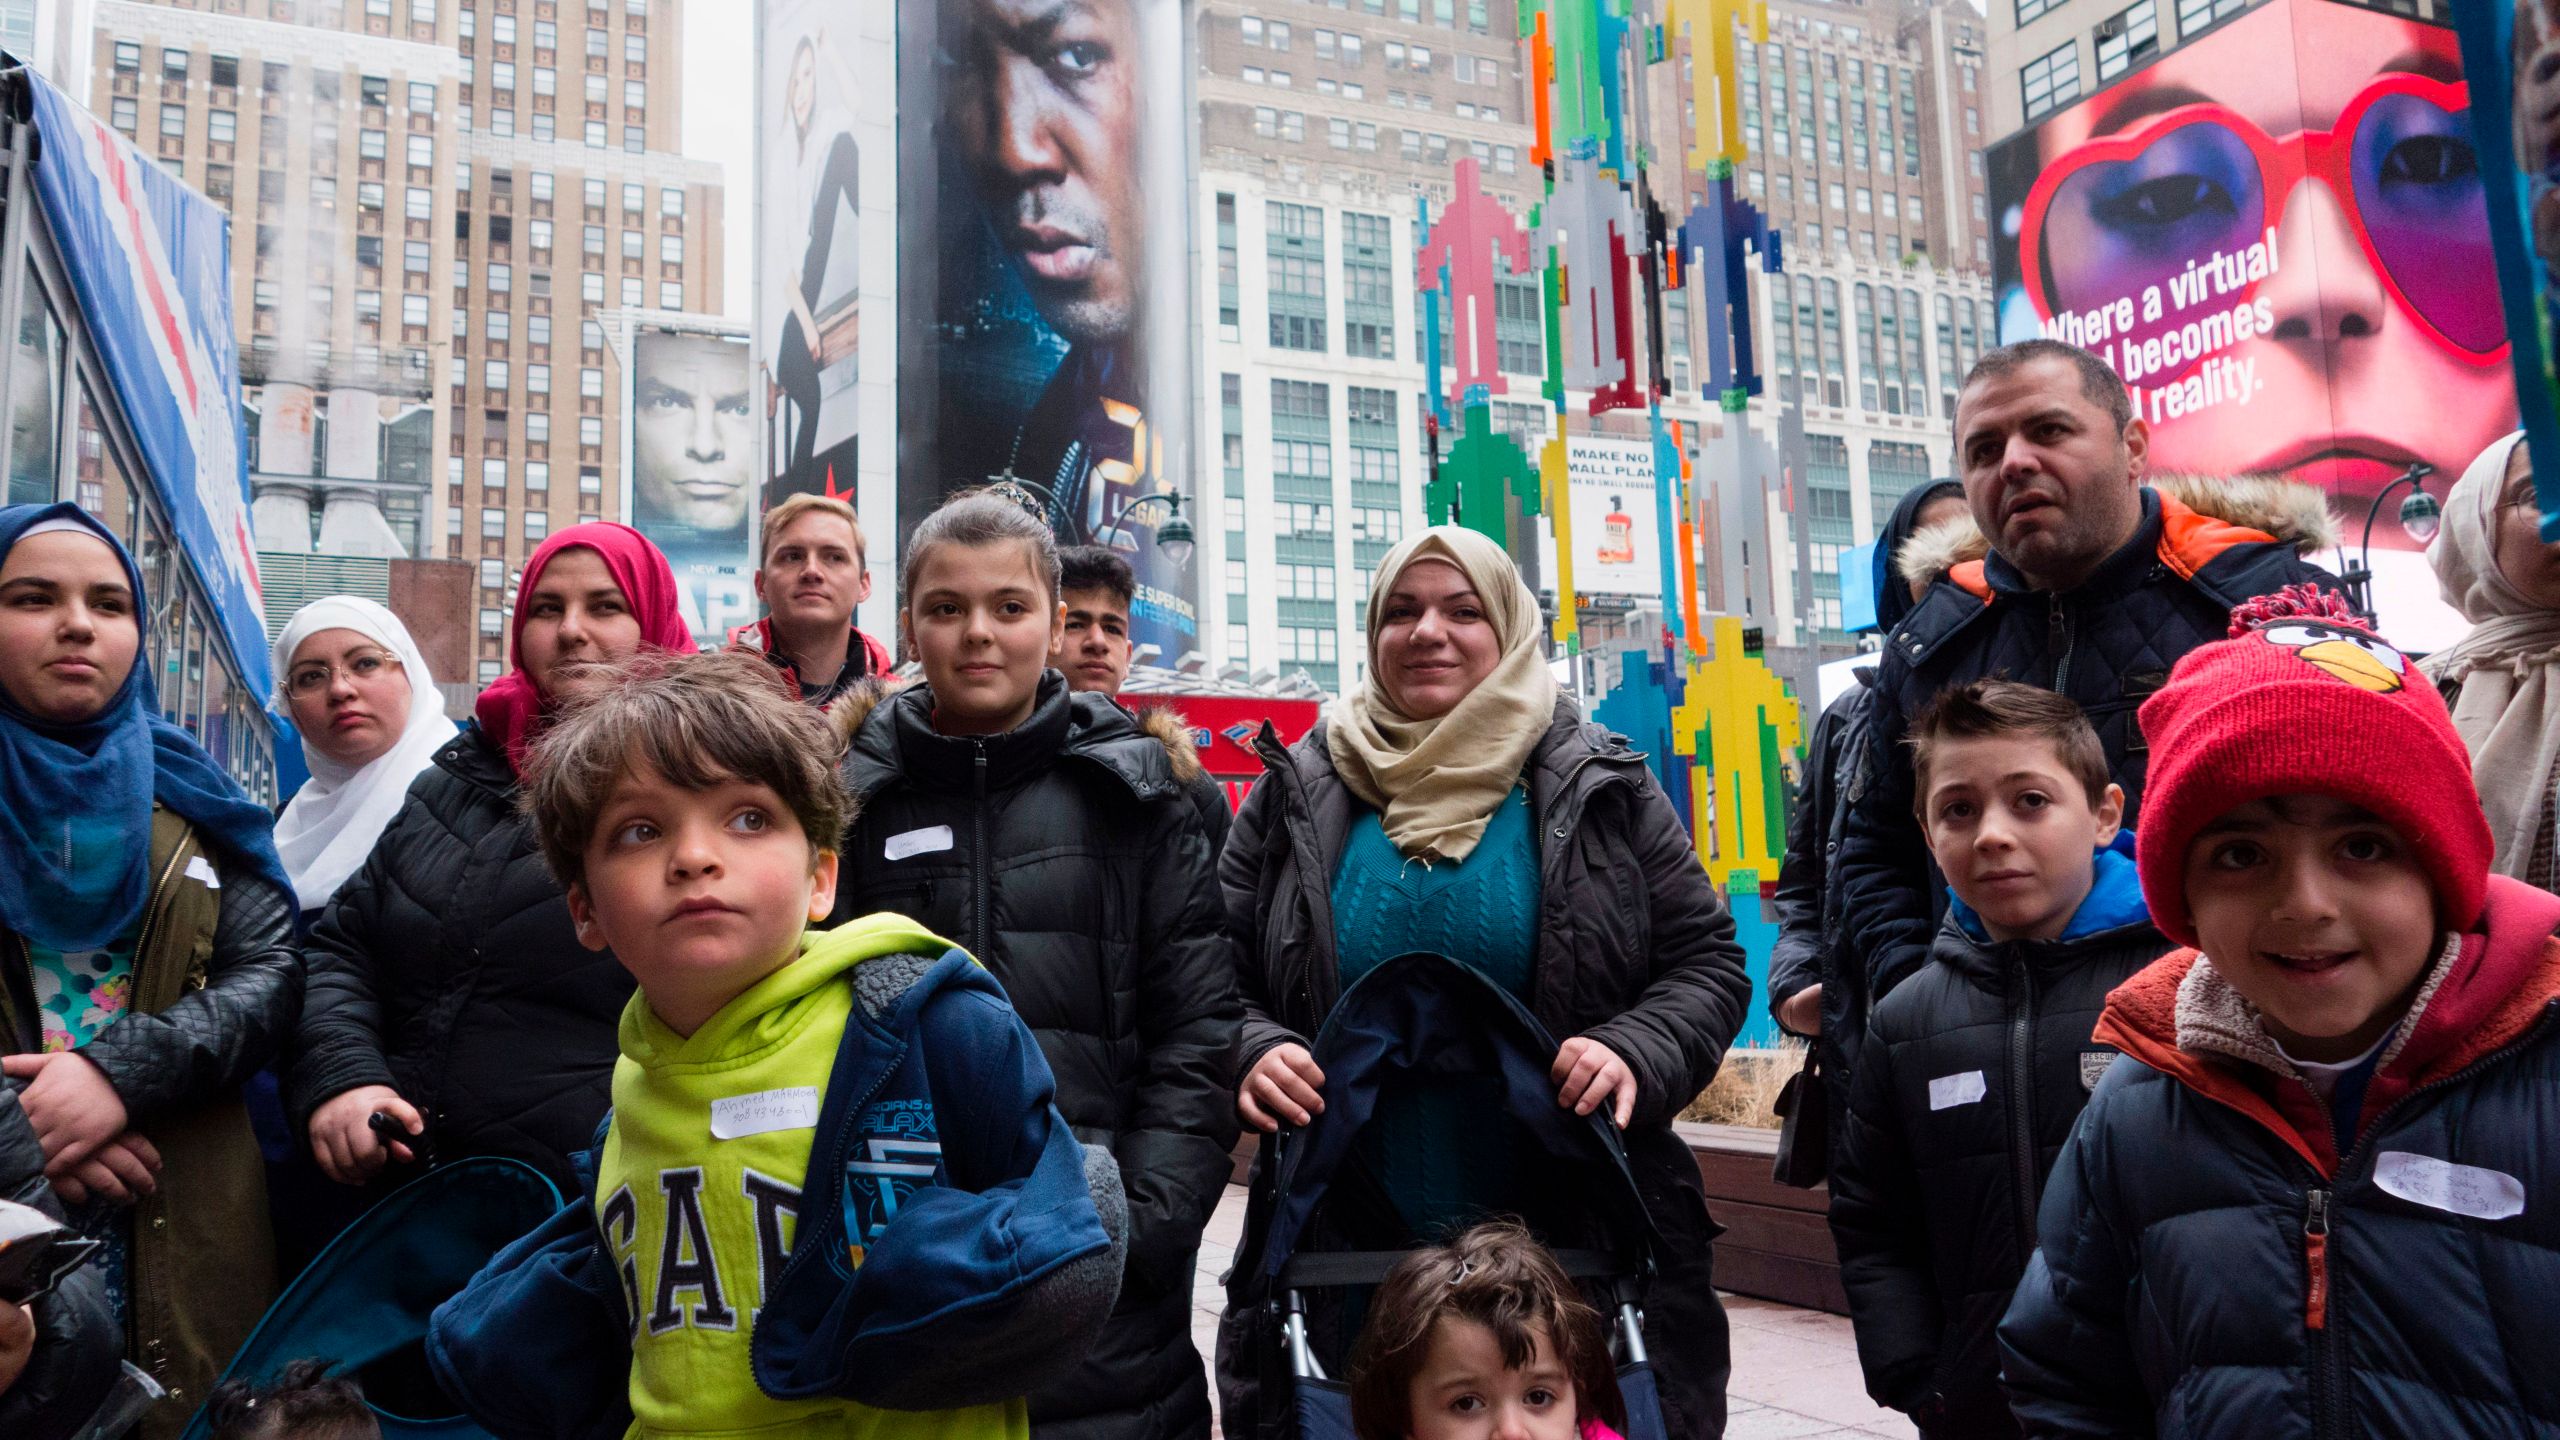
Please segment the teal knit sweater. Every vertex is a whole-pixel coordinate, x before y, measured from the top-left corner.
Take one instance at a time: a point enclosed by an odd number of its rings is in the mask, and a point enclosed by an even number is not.
[[[1535,954],[1541,889],[1535,829],[1526,790],[1517,789],[1496,811],[1479,844],[1461,863],[1407,861],[1388,840],[1376,812],[1364,812],[1351,828],[1332,890],[1339,978],[1345,989],[1388,959],[1415,951],[1437,952],[1465,964],[1517,998],[1527,1000]],[[1489,1214],[1517,1211],[1516,1163],[1508,1127],[1492,1122],[1502,1107],[1499,1081],[1437,1079],[1398,1084],[1383,1094],[1375,1119],[1361,1136],[1358,1151],[1417,1237],[1436,1237]]]

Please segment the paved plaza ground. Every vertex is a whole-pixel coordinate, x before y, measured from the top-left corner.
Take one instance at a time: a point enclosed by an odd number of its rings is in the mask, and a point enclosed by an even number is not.
[[[1732,1328],[1733,1360],[1727,1440],[1865,1440],[1865,1436],[1913,1437],[1917,1433],[1904,1417],[1876,1406],[1865,1393],[1847,1318],[1736,1296],[1725,1297]],[[1194,1295],[1194,1338],[1204,1356],[1214,1354],[1216,1318],[1222,1294],[1219,1283],[1231,1260],[1240,1235],[1246,1191],[1231,1185],[1204,1237]]]

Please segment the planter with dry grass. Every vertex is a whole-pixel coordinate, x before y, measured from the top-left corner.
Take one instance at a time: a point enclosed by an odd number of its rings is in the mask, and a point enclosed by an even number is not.
[[[1713,1081],[1680,1115],[1681,1120],[1777,1130],[1783,1123],[1773,1108],[1784,1085],[1804,1065],[1805,1043],[1791,1038],[1772,1048],[1737,1048],[1729,1052]]]

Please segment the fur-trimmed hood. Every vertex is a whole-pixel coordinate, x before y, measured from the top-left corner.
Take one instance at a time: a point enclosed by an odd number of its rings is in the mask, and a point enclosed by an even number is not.
[[[2208,518],[2256,530],[2293,545],[2297,553],[2307,558],[2339,544],[2339,523],[2319,488],[2276,475],[2216,477],[2172,473],[2150,476],[2148,486]],[[1916,532],[1895,555],[1895,573],[1907,584],[1935,580],[1960,564],[1985,558],[1989,547],[1971,518],[1967,516]]]
[[[1188,788],[1207,775],[1186,721],[1170,703],[1132,707],[1124,705],[1137,729],[1162,747],[1176,783]],[[909,688],[924,688],[919,681],[912,687],[879,678],[868,678],[848,688],[826,713],[841,749],[849,750],[860,731],[881,703]]]

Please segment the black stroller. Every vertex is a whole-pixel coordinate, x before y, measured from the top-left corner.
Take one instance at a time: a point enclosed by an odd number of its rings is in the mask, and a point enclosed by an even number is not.
[[[1614,1316],[1613,1341],[1631,1440],[1665,1440],[1666,1427],[1642,1336],[1640,1308],[1658,1244],[1614,1127],[1601,1115],[1579,1116],[1557,1105],[1547,1071],[1558,1046],[1520,1003],[1473,971],[1438,954],[1412,953],[1381,965],[1345,991],[1314,1042],[1313,1055],[1325,1075],[1324,1109],[1309,1126],[1267,1139],[1254,1169],[1242,1246],[1228,1279],[1229,1309],[1220,1344],[1229,1440],[1354,1440],[1347,1384],[1340,1380],[1351,1342],[1342,1304],[1310,1304],[1310,1292],[1348,1292],[1376,1286],[1409,1249],[1425,1242],[1401,1221],[1355,1153],[1359,1135],[1392,1077],[1472,1077],[1498,1100],[1508,1143],[1535,1176],[1520,1215],[1605,1315]],[[1248,1369],[1254,1378],[1245,1390],[1228,1383]]]

